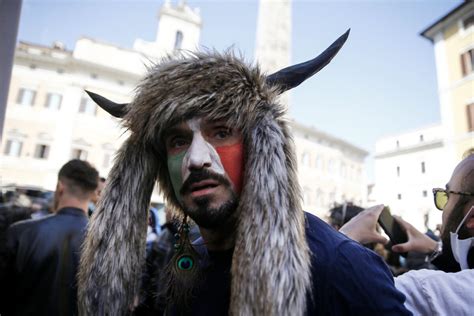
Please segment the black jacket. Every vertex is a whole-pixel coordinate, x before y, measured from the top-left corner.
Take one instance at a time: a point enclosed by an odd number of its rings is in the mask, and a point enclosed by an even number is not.
[[[7,247],[8,251],[7,264],[7,270],[3,274],[4,280],[0,280],[0,284],[7,296],[1,298],[0,315],[77,315],[77,296],[76,275],[80,254],[80,248],[84,238],[88,219],[83,210],[75,208],[63,208],[53,215],[36,220],[27,220],[16,223],[10,227],[7,233]]]

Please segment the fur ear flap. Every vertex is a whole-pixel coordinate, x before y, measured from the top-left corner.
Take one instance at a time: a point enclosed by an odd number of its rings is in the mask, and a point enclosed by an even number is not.
[[[304,215],[300,206],[300,197],[296,174],[296,162],[291,138],[284,122],[277,123],[273,118],[264,117],[251,132],[250,138],[246,140],[248,146],[246,168],[246,181],[239,207],[240,216],[233,258],[230,315],[304,315],[306,308],[306,296],[310,286],[310,256],[304,229]]]
[[[139,292],[139,283],[145,256],[146,227],[151,196],[157,172],[157,165],[155,156],[149,147],[145,146],[136,135],[132,135],[123,145],[119,151],[114,165],[109,175],[108,181],[99,205],[90,222],[83,246],[78,276],[78,290],[79,310],[81,315],[128,315]]]

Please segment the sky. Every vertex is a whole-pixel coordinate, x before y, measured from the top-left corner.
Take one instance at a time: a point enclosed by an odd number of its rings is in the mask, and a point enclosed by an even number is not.
[[[440,122],[440,115],[433,46],[430,41],[420,36],[420,32],[461,3],[461,0],[373,0],[369,1],[353,0],[292,0],[292,63],[299,63],[315,57],[350,27],[351,33],[346,44],[328,66],[315,76],[293,90],[290,97],[290,116],[298,121],[350,142],[370,152],[367,163],[369,181],[373,180],[373,155],[376,139]],[[131,48],[136,37],[151,41],[156,37],[158,11],[163,1],[156,0],[23,0],[18,40],[47,45],[57,40],[65,43],[67,49],[73,49],[75,41],[82,35],[127,48]],[[258,8],[258,0],[232,0],[196,1],[188,0],[190,7],[199,7],[203,21],[201,46],[223,50],[232,46],[251,61],[254,54]]]

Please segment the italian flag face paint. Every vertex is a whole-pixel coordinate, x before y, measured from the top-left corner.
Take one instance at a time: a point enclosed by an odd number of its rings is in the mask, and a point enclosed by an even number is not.
[[[168,156],[167,164],[173,188],[178,201],[181,201],[182,199],[180,192],[181,187],[183,183],[182,174],[182,169],[183,159],[187,151],[183,151],[174,155]]]
[[[215,148],[221,160],[223,166],[234,187],[236,194],[240,195],[242,189],[243,181],[244,158],[243,155],[243,144],[244,143],[240,142],[236,144],[229,146],[223,146]]]
[[[219,157],[227,175],[234,187],[235,192],[238,196],[242,190],[243,180],[243,167],[244,163],[243,158],[243,146],[242,141],[234,145],[214,147]],[[167,161],[168,169],[175,194],[179,202],[182,198],[180,192],[182,185],[185,179],[183,179],[183,168],[182,168],[184,157],[186,156],[187,150],[183,150],[182,152],[169,156]]]

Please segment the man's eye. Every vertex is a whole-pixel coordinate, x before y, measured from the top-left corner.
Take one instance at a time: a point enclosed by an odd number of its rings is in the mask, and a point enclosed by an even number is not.
[[[181,138],[176,138],[171,140],[170,145],[171,148],[180,148],[187,145],[187,141],[185,139]]]
[[[231,131],[228,129],[224,130],[219,130],[215,132],[215,138],[218,139],[222,139],[220,140],[228,138],[231,134]]]

